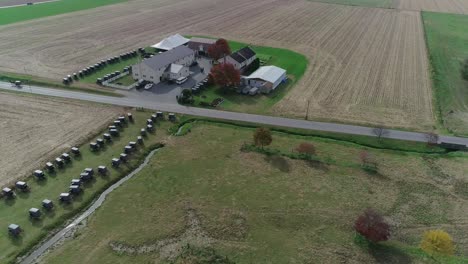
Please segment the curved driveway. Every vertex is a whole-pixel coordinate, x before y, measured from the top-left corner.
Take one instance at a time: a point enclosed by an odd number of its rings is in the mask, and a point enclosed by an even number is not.
[[[141,107],[149,109],[170,112],[228,120],[249,122],[259,124],[322,131],[342,133],[354,135],[375,136],[373,132],[373,128],[369,127],[322,122],[318,122],[286,118],[224,111],[184,106],[176,104],[157,102],[153,96],[143,96],[133,93],[129,93],[124,97],[113,97],[80,92],[34,86],[25,86],[20,89],[13,87],[9,82],[0,82],[0,89],[50,96],[89,101],[124,106],[137,107]],[[404,140],[408,141],[427,142],[425,133],[412,132],[388,129],[383,136],[387,138]],[[438,141],[468,146],[468,138],[448,136],[440,136]]]

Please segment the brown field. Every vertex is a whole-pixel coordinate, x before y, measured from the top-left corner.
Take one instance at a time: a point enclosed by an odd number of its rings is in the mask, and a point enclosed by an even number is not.
[[[53,98],[23,96],[0,92],[0,151],[0,186],[11,183],[16,179],[27,175],[44,166],[45,162],[59,154],[73,145],[79,143],[99,130],[122,110],[121,108],[97,105]]]
[[[286,48],[303,53],[310,59],[310,65],[304,77],[292,91],[271,110],[275,114],[304,118],[309,104],[309,118],[361,123],[382,123],[388,126],[422,129],[429,129],[433,126],[432,100],[426,52],[419,12],[353,7],[309,2],[298,0],[239,0],[235,1],[219,0],[158,1],[136,0],[131,2],[0,27],[0,71],[18,71],[58,79],[102,58],[140,46],[151,45],[170,33],[194,34],[218,36],[254,44]]]
[[[440,12],[451,13],[464,14],[468,14],[468,1],[464,0],[399,0],[395,2],[395,8],[405,10],[427,11]]]

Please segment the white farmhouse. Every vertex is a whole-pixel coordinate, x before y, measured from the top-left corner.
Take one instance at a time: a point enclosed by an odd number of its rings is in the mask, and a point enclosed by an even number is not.
[[[241,71],[241,72],[249,66],[257,57],[256,58],[256,53],[249,47],[245,47],[233,53],[232,54],[218,60],[221,63],[229,63],[233,65],[236,69]]]
[[[286,80],[287,76],[286,75],[286,70],[275,66],[262,66],[250,75],[248,76],[243,76],[242,79],[245,85],[252,87],[256,87],[260,89],[260,92],[264,93],[268,93],[277,88],[282,82]]]
[[[188,77],[190,74],[189,67],[195,60],[195,52],[192,50],[184,46],[180,46],[173,49],[156,55],[148,59],[143,60],[141,63],[132,66],[132,77],[136,80],[143,80],[155,83],[156,84],[165,80],[176,80],[182,77]]]

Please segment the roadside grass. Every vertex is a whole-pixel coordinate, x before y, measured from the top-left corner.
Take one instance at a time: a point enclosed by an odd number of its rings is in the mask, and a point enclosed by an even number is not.
[[[468,81],[464,80],[461,75],[461,67],[463,60],[468,59],[468,32],[467,28],[468,20],[468,15],[462,15],[426,12],[421,12],[424,26],[426,42],[428,49],[432,70],[432,78],[434,90],[436,110],[444,128],[450,132],[459,135],[468,135]]]
[[[314,2],[320,2],[332,4],[346,5],[355,6],[371,7],[390,8],[394,8],[393,2],[395,2],[392,0],[309,0],[307,1]]]
[[[440,225],[455,237],[458,253],[446,263],[462,263],[468,260],[461,256],[467,254],[463,234],[467,231],[465,226],[456,224],[468,218],[467,212],[458,210],[467,200],[452,196],[450,187],[433,179],[422,155],[408,155],[404,153],[374,149],[369,150],[379,162],[379,174],[370,174],[358,167],[348,166],[347,163],[357,163],[357,147],[316,140],[312,138],[297,138],[277,132],[273,132],[273,144],[264,148],[289,154],[298,143],[306,141],[315,145],[320,158],[337,160],[336,164],[323,164],[302,160],[290,159],[281,155],[266,155],[253,151],[242,151],[242,146],[252,142],[252,130],[241,127],[231,127],[208,124],[192,124],[183,136],[173,137],[167,145],[151,159],[149,165],[133,178],[109,195],[106,202],[74,237],[45,257],[43,263],[148,263],[183,263],[174,252],[187,246],[198,248],[212,247],[217,255],[226,257],[235,263],[303,263],[312,260],[318,263],[339,263],[345,261],[364,263],[438,263],[417,249],[423,231]],[[388,217],[394,225],[392,240],[370,250],[357,242],[352,227],[354,219],[367,207],[374,207]],[[187,228],[187,210],[194,210],[203,230],[210,239],[186,239],[181,236]],[[181,238],[160,250],[131,254],[112,250],[109,243],[121,243],[130,248],[150,247],[167,238]],[[443,167],[457,168],[449,177],[461,177],[466,183],[468,179],[464,174],[468,167],[465,156],[459,159],[441,157],[436,160]],[[432,190],[425,189],[426,181],[432,184]]]
[[[133,85],[131,84],[135,83],[135,79],[134,81],[131,74],[130,74],[128,75],[127,75],[112,82],[113,83],[125,86]]]
[[[96,152],[91,152],[88,143],[79,148],[82,154],[79,158],[72,158],[72,161],[63,168],[58,170],[55,174],[46,172],[46,180],[38,181],[31,176],[26,181],[32,190],[26,194],[16,190],[17,198],[10,200],[0,198],[0,221],[1,225],[0,238],[0,263],[12,263],[19,254],[23,254],[53,229],[61,225],[84,208],[101,192],[110,185],[115,182],[134,168],[139,165],[149,151],[157,146],[159,142],[167,137],[167,129],[174,124],[163,121],[157,123],[157,130],[155,134],[149,134],[144,140],[144,145],[138,147],[138,151],[132,154],[129,162],[116,169],[111,166],[111,158],[118,158],[124,147],[128,142],[136,140],[141,128],[146,127],[146,119],[150,116],[150,112],[133,111],[135,123],[131,123],[123,129],[119,137],[114,137],[112,143],[106,143],[103,150]],[[71,179],[78,178],[83,169],[88,167],[95,168],[95,180],[84,185],[84,192],[73,200],[70,205],[63,205],[58,201],[58,197],[61,192],[68,192]],[[24,231],[17,240],[8,235],[7,226],[12,223],[19,224]],[[36,222],[29,219],[28,210],[33,207],[40,208],[44,216]],[[41,201],[47,198],[54,202],[55,208],[52,212],[48,213],[42,209]],[[99,165],[106,165],[109,171],[108,176],[99,176],[96,170]]]
[[[194,106],[200,107],[200,102],[210,103],[215,99],[220,97],[224,98],[224,102],[217,108],[222,110],[263,114],[268,113],[269,109],[276,103],[281,100],[288,91],[293,88],[297,81],[303,76],[308,64],[308,60],[304,55],[285,49],[251,45],[245,43],[228,40],[230,46],[233,52],[242,48],[248,45],[257,53],[258,57],[266,61],[266,65],[274,65],[282,68],[286,70],[289,78],[287,84],[282,84],[269,94],[261,94],[253,96],[239,94],[234,91],[223,91],[221,88],[214,86],[207,87],[194,96],[195,101]]]
[[[124,2],[126,0],[82,0],[78,1],[72,0],[59,0],[59,1],[29,6],[23,6],[7,8],[0,9],[0,25],[4,25],[34,19],[66,13],[82,10],[94,8],[96,7]]]
[[[88,87],[79,83],[75,81],[74,84],[76,85],[64,85],[57,81],[45,78],[40,77],[21,74],[0,72],[0,81],[5,81],[7,82],[12,81],[16,81],[18,80],[23,82],[23,89],[27,90],[29,85],[45,86],[45,87],[65,90],[83,92],[95,94],[102,95],[117,97],[122,97],[123,95],[118,94],[114,92],[110,89],[105,88],[101,88],[97,89],[93,87]]]

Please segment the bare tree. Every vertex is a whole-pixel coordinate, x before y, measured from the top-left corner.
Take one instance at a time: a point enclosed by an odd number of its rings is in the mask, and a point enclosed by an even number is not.
[[[377,136],[377,137],[380,141],[381,139],[384,135],[388,134],[388,132],[385,128],[381,127],[377,127],[372,130],[372,131],[375,136]]]
[[[439,140],[439,135],[433,132],[428,132],[430,133],[426,133],[425,135],[427,142],[428,145],[437,145]]]

